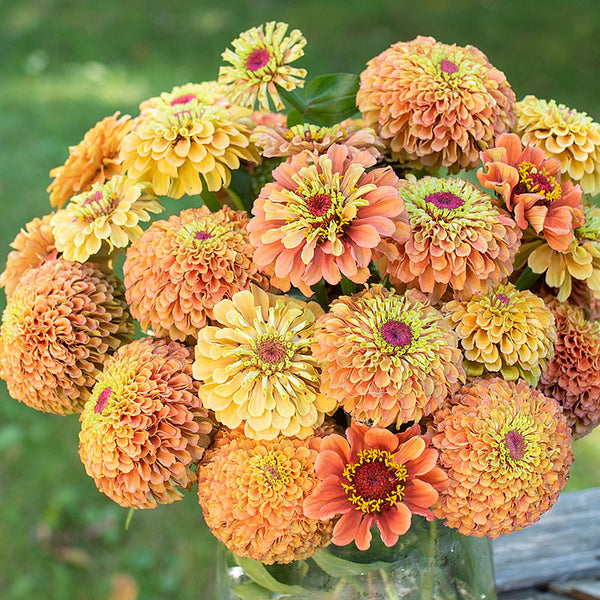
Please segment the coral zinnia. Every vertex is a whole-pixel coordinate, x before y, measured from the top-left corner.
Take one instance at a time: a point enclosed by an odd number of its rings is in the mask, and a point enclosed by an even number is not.
[[[258,270],[252,261],[253,247],[249,242],[246,226],[249,219],[246,213],[225,207],[214,214],[203,206],[199,209],[188,209],[169,219],[153,223],[129,249],[123,268],[127,299],[132,314],[146,331],[149,327],[158,336],[167,335],[173,339],[185,340],[187,336],[197,337],[198,329],[205,326],[208,319],[213,319],[213,306],[226,297],[230,298],[237,291],[248,288]]]
[[[357,283],[364,283],[370,275],[369,268],[373,249],[380,243],[382,236],[393,236],[401,226],[406,239],[409,227],[399,219],[404,217],[404,206],[397,192],[398,179],[391,168],[367,170],[376,160],[365,150],[352,159],[346,146],[334,144],[323,156],[305,152],[291,157],[273,172],[275,182],[266,184],[251,210],[254,216],[248,227],[251,242],[257,247],[253,260],[271,277],[272,284],[285,292],[293,285],[309,297],[313,292],[309,287],[324,278],[328,283],[335,284],[344,276]]]
[[[322,364],[322,393],[335,399],[358,420],[365,420],[381,426],[418,420],[441,406],[447,396],[455,392],[465,379],[457,337],[439,311],[430,306],[425,296],[413,289],[403,296],[389,291],[381,285],[374,285],[350,297],[343,296],[332,302],[330,311],[318,319],[312,353]]]
[[[315,435],[306,441],[295,438],[278,437],[270,441],[248,439],[239,431],[221,430],[199,466],[198,473],[198,493],[205,520],[214,535],[237,555],[254,559],[266,564],[290,562],[307,558],[330,541],[333,524],[332,520],[322,521],[304,516],[302,507],[305,499],[319,482],[314,471],[314,465],[321,439]]]
[[[590,322],[585,318],[584,309],[566,303],[560,304],[554,300],[550,306],[555,317],[558,336],[555,347],[555,354],[542,373],[538,388],[545,394],[554,398],[561,403],[568,422],[576,438],[586,435],[600,423],[600,323]]]
[[[524,230],[530,225],[538,235],[542,235],[553,249],[562,251],[566,250],[573,238],[573,229],[582,225],[584,220],[583,207],[581,203],[581,189],[568,181],[561,183],[558,171],[560,165],[557,159],[544,160],[544,151],[531,146],[523,147],[518,136],[514,134],[503,134],[497,139],[495,147],[481,153],[483,168],[476,173],[479,181],[484,187],[494,190],[503,200],[508,210],[513,214],[518,225]]]
[[[449,475],[451,485],[440,494],[440,501],[433,511],[437,518],[445,519],[447,525],[466,535],[495,537],[518,530],[533,523],[553,505],[568,479],[569,469],[573,460],[571,433],[558,401],[545,396],[521,380],[514,382],[496,378],[476,381],[462,388],[453,398],[450,404],[434,414],[433,431],[433,444],[440,452],[439,462]]]
[[[284,23],[271,21],[258,27],[254,27],[244,32],[231,43],[235,50],[227,49],[222,53],[223,60],[231,64],[220,67],[218,79],[219,84],[226,86],[232,103],[253,109],[257,98],[259,103],[259,111],[269,111],[269,97],[277,111],[285,108],[278,94],[277,87],[290,91],[298,87],[303,87],[307,70],[289,66],[290,63],[303,56],[306,40],[299,30],[293,30],[286,36],[288,25]]]
[[[134,122],[128,114],[118,118],[120,113],[115,114],[102,120],[86,133],[83,140],[77,145],[69,148],[69,156],[64,165],[50,170],[50,176],[54,178],[47,190],[50,194],[50,201],[52,206],[62,207],[71,196],[89,190],[94,183],[102,183],[123,172],[121,164],[122,160],[119,155],[121,143],[125,135],[129,133]]]
[[[346,438],[335,433],[323,439],[315,465],[316,474],[322,480],[304,502],[304,514],[315,519],[328,519],[341,514],[333,530],[333,543],[342,547],[354,541],[359,550],[367,550],[370,546],[372,526],[376,524],[385,546],[393,546],[410,527],[412,513],[434,520],[430,508],[438,501],[438,493],[448,485],[447,475],[437,465],[438,452],[429,446],[430,438],[421,434],[420,425],[414,425],[405,432],[396,434],[381,428],[370,428],[354,422],[346,431]]]
[[[209,444],[212,425],[208,420],[208,411],[203,408],[197,396],[197,383],[192,379],[191,351],[180,343],[154,338],[144,338],[123,346],[107,360],[80,417],[79,454],[87,472],[94,480],[99,490],[123,507],[149,508],[179,500],[185,487],[189,489],[196,479],[194,468]]]
[[[62,415],[81,411],[105,359],[121,345],[133,339],[134,326],[127,309],[122,285],[115,275],[93,264],[79,264],[58,258],[29,271],[20,280],[5,309],[0,334],[0,375],[6,382],[11,396],[37,410]]]
[[[600,191],[600,125],[585,113],[574,110],[553,100],[541,100],[532,95],[528,95],[521,101],[516,103],[517,119],[515,130],[525,142],[542,149],[547,158],[557,158],[560,162],[560,169],[564,179],[568,178],[579,184],[585,193],[596,196]]]
[[[272,439],[280,434],[305,438],[323,423],[324,414],[335,410],[335,401],[319,393],[320,376],[317,361],[310,352],[315,320],[323,312],[315,302],[308,303],[288,297],[269,294],[253,285],[250,290],[241,291],[215,305],[212,312],[217,326],[207,326],[199,331],[195,353],[194,376],[202,382],[199,393],[204,405],[215,412],[216,418],[232,430],[244,423],[245,436],[256,439]]]
[[[137,183],[123,176],[116,176],[104,184],[97,183],[93,185],[91,190],[72,198],[66,208],[58,211],[52,218],[52,231],[57,248],[67,260],[84,262],[91,256],[99,252],[104,241],[107,245],[110,253],[115,247],[123,248],[143,234],[139,223],[150,220],[150,213],[160,213],[163,209],[147,184]]]
[[[387,239],[381,247],[381,258],[380,269],[391,277],[392,281],[407,283],[431,295],[434,301],[440,298],[448,288],[456,292],[465,291],[466,295],[486,292],[489,285],[494,286],[512,272],[514,259],[522,233],[516,223],[503,211],[493,205],[492,198],[468,182],[460,179],[439,179],[427,176],[418,181],[411,176],[401,183],[400,194],[408,212],[411,227],[410,238],[404,245]]]
[[[35,218],[24,227],[10,245],[14,249],[8,255],[5,269],[0,275],[0,287],[4,287],[7,299],[12,295],[20,278],[31,269],[41,266],[45,262],[56,258],[58,253],[50,224],[52,213],[41,218]]]
[[[180,199],[184,194],[195,195],[200,194],[205,186],[211,191],[217,191],[229,185],[232,171],[240,167],[240,160],[257,162],[256,150],[250,144],[249,139],[251,123],[247,118],[250,113],[247,109],[236,107],[229,109],[197,103],[189,103],[182,106],[177,104],[155,111],[150,111],[142,117],[138,125],[123,141],[121,152],[124,167],[131,178],[151,182],[156,194]]]
[[[485,55],[473,46],[462,47],[440,43],[431,37],[420,36],[409,42],[398,42],[368,62],[367,67],[361,74],[357,103],[367,124],[375,128],[383,139],[390,139],[392,151],[399,160],[432,167],[472,168],[478,163],[480,150],[492,146],[495,136],[510,129],[515,121],[514,103],[515,96],[503,73],[492,66]]]
[[[485,372],[500,372],[505,379],[512,380],[522,377],[531,385],[535,386],[546,363],[553,353],[556,331],[552,314],[542,299],[527,290],[519,292],[513,284],[500,285],[485,295],[476,295],[466,301],[451,301],[445,305],[443,312],[454,326],[465,353],[465,368],[467,375],[474,376],[481,375]]]

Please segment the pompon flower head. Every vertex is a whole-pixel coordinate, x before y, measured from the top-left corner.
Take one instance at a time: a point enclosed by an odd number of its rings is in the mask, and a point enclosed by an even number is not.
[[[560,162],[560,170],[563,175],[563,181],[567,178],[580,185],[584,193],[594,195],[600,193],[600,125],[585,113],[574,110],[553,100],[548,101],[539,99],[532,95],[528,95],[521,101],[516,103],[517,122],[514,130],[518,133],[525,143],[541,148],[547,158],[557,158]]]
[[[377,161],[385,150],[385,146],[375,133],[374,129],[367,127],[361,119],[348,119],[338,124],[330,127],[320,126],[305,123],[296,125],[289,128],[285,126],[259,126],[254,129],[250,139],[259,149],[262,156],[267,157],[288,157],[306,150],[321,154],[325,153],[334,143],[346,145],[350,157],[354,157],[362,150],[368,151]]]
[[[114,274],[92,263],[80,264],[57,258],[29,271],[21,278],[5,309],[0,334],[0,376],[6,381],[9,393],[14,398],[37,410],[62,415],[80,412],[89,396],[97,374],[101,371],[105,359],[120,346],[133,338],[134,326],[127,308],[122,285]]]
[[[107,182],[94,184],[90,191],[72,197],[68,205],[54,214],[51,221],[53,234],[57,248],[66,260],[84,262],[101,250],[103,242],[108,246],[108,251],[112,252],[115,247],[123,248],[143,234],[139,223],[151,220],[150,213],[158,213],[164,210],[146,183],[136,183],[132,180],[123,176],[116,176]]]
[[[215,412],[217,420],[233,430],[243,424],[245,436],[255,439],[272,439],[279,435],[307,438],[323,423],[325,413],[330,413],[336,409],[335,401],[319,392],[320,372],[317,361],[310,352],[316,318],[324,312],[315,302],[308,303],[285,296],[276,296],[252,285],[250,290],[241,291],[215,305],[213,309],[214,326],[207,326],[198,332],[198,342],[195,349],[194,375],[201,383],[199,393],[204,405]]]
[[[50,223],[53,214],[44,215],[41,219],[36,217],[25,226],[10,245],[14,249],[8,255],[5,269],[0,275],[0,287],[4,287],[7,299],[12,295],[21,277],[31,269],[38,267],[48,261],[56,258],[58,254]]]
[[[381,428],[370,428],[355,422],[346,431],[346,438],[335,433],[323,439],[315,465],[316,474],[321,481],[304,502],[304,514],[311,518],[324,520],[341,515],[333,530],[333,544],[343,546],[355,542],[358,549],[364,551],[370,547],[372,526],[377,524],[383,543],[389,547],[395,545],[401,535],[406,533],[410,527],[412,514],[417,514],[433,520],[431,508],[437,501],[439,493],[449,484],[446,474],[436,466],[438,452],[430,447],[430,438],[421,434],[420,425],[414,425],[404,432],[396,434]]]
[[[277,437],[271,440],[255,440],[247,438],[241,432],[222,429],[205,455],[198,469],[198,494],[205,521],[215,536],[237,555],[260,561],[265,564],[284,563],[307,558],[331,541],[333,521],[313,519],[303,515],[303,502],[318,483],[314,468],[321,437],[311,436],[307,441],[296,438]]]
[[[231,298],[234,293],[247,288],[258,279],[257,268],[252,261],[254,247],[250,244],[246,226],[249,220],[245,211],[234,211],[226,207],[213,214],[207,207],[188,209],[166,220],[154,222],[128,250],[123,268],[127,299],[132,314],[146,331],[149,327],[156,335],[184,341],[189,336],[196,338],[199,329],[205,326],[208,319],[213,319],[213,307],[224,298]]]
[[[197,103],[190,103],[183,105],[176,104],[157,111],[150,111],[142,117],[136,128],[123,141],[121,153],[124,168],[130,178],[151,182],[155,193],[177,199],[185,195],[199,195],[205,187],[211,191],[217,191],[229,185],[231,178],[231,171],[240,168],[240,161],[258,162],[256,151],[250,144],[249,139],[252,122],[247,118],[250,113],[247,109],[237,107],[225,108]]]
[[[457,178],[442,179],[428,177],[418,180],[411,176],[401,182],[400,195],[408,212],[411,229],[408,241],[402,245],[393,240],[386,240],[378,249],[376,258],[383,273],[389,274],[393,283],[405,283],[431,295],[432,302],[439,300],[447,290],[468,296],[479,293],[486,293],[489,286],[495,286],[512,273],[513,259],[518,249],[522,233],[518,226],[505,212],[493,205],[492,198],[468,182]]]
[[[357,420],[385,426],[415,421],[439,408],[450,394],[455,392],[465,380],[462,358],[456,335],[440,312],[431,306],[424,295],[414,289],[400,296],[379,285],[373,285],[350,297],[344,295],[333,301],[329,312],[318,318],[312,352],[322,365],[321,392],[334,399]]]
[[[514,382],[495,377],[476,381],[463,387],[453,398],[450,404],[435,413],[432,427],[433,445],[440,451],[439,463],[449,476],[450,486],[440,494],[440,499],[433,511],[437,518],[444,519],[447,525],[466,535],[481,537],[494,537],[521,529],[533,523],[554,504],[568,479],[570,466],[573,460],[571,433],[559,403],[531,387],[522,380]]]
[[[94,480],[99,490],[121,506],[137,508],[152,508],[159,504],[167,504],[180,499],[196,480],[195,467],[209,444],[212,425],[208,418],[208,412],[197,397],[197,384],[192,377],[191,350],[177,342],[155,338],[142,338],[122,347],[107,360],[80,417],[79,454],[87,472]]]
[[[55,207],[62,207],[71,196],[87,191],[96,183],[101,184],[115,176],[123,173],[120,155],[120,149],[123,138],[129,133],[134,122],[128,114],[120,117],[118,111],[115,114],[102,120],[86,133],[83,140],[77,145],[69,148],[69,157],[63,166],[57,167],[50,171],[50,177],[54,178],[47,190],[50,194],[50,204]]]
[[[555,347],[555,354],[542,373],[538,387],[543,393],[556,399],[562,406],[569,425],[572,429],[575,438],[579,438],[586,435],[600,423],[600,322],[589,322],[585,317],[584,309],[567,303],[560,304],[556,301],[550,301],[549,305],[555,317],[558,336]]]
[[[561,251],[566,250],[573,239],[573,230],[583,224],[584,218],[583,207],[581,203],[581,189],[569,181],[561,183],[558,171],[560,165],[557,159],[545,160],[543,150],[530,146],[523,147],[518,136],[512,133],[499,136],[494,147],[481,153],[483,168],[476,172],[479,182],[499,195],[521,229],[532,227],[536,234],[544,237],[551,248]]]
[[[200,83],[188,83],[180,86],[176,86],[169,92],[163,92],[159,96],[148,99],[142,102],[139,107],[142,118],[152,112],[160,112],[168,107],[177,106],[181,108],[185,108],[189,105],[216,105],[226,108],[230,107],[230,102],[225,98],[223,87],[219,85],[216,81],[208,81]]]
[[[515,96],[503,73],[492,66],[485,55],[473,46],[463,47],[443,44],[430,37],[420,36],[409,42],[398,42],[368,62],[367,67],[361,74],[357,103],[368,126],[374,127],[383,139],[389,140],[394,158],[415,166],[448,167],[458,170],[475,167],[479,160],[479,151],[492,145],[495,136],[511,128],[515,121],[514,103]]]
[[[552,357],[556,335],[556,330],[552,313],[541,298],[530,292],[517,290],[514,285],[508,283],[497,287],[484,295],[476,295],[465,301],[450,301],[444,306],[442,311],[453,325],[465,354],[465,368],[468,376],[479,376],[486,372],[499,372],[505,380],[514,380],[520,377],[526,380],[530,385],[535,386],[547,361]]]
[[[303,86],[307,70],[289,66],[292,62],[303,56],[306,40],[299,30],[293,30],[287,36],[288,24],[271,21],[263,25],[249,29],[232,41],[233,50],[228,48],[222,54],[223,60],[231,65],[220,66],[218,82],[227,88],[229,97],[232,103],[253,109],[257,100],[261,111],[269,111],[269,97],[277,111],[286,108],[278,95],[277,86],[289,91]]]
[[[310,287],[323,279],[331,284],[339,283],[343,275],[357,283],[364,283],[370,275],[369,266],[374,248],[379,244],[383,236],[399,235],[401,239],[406,239],[408,232],[403,203],[398,194],[398,179],[391,168],[366,170],[376,162],[366,150],[352,158],[347,147],[334,143],[323,156],[305,152],[291,157],[272,172],[276,181],[266,184],[254,204],[252,212],[254,216],[249,225],[251,243],[257,247],[253,260],[271,279],[272,284],[283,291],[288,291],[292,285],[309,297],[313,293]]]

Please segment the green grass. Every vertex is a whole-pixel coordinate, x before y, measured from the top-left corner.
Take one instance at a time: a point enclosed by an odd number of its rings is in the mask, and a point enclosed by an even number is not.
[[[168,3],[163,1],[22,0],[14,3],[0,2],[0,209],[0,258],[9,252],[8,244],[26,222],[49,211],[47,195],[48,170],[63,163],[69,151],[98,120],[118,110],[135,115],[140,101],[182,83],[216,78],[222,49],[242,30],[268,20],[283,20],[303,30],[309,42],[302,62],[311,76],[336,71],[359,72],[367,60],[395,42],[429,34],[446,43],[472,44],[483,50],[498,69],[505,71],[519,98],[528,93],[555,99],[600,118],[600,52],[595,29],[600,19],[600,4],[596,0],[529,2],[518,0],[483,0],[468,2],[445,0],[398,1],[306,0],[301,3],[279,0]],[[78,418],[61,418],[40,414],[10,399],[3,386],[0,390],[0,597],[6,600],[101,600],[110,598],[112,581],[119,575],[135,579],[141,600],[213,598],[215,542],[208,536],[194,495],[171,506],[135,513],[128,531],[124,530],[127,513],[100,494],[85,473],[77,455]],[[598,434],[577,442],[571,489],[600,485]]]

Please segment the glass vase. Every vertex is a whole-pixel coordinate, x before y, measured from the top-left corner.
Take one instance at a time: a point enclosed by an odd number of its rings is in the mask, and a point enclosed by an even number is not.
[[[221,554],[217,585],[219,600],[359,600],[496,600],[491,540],[465,536],[437,521],[429,522],[420,517],[413,517],[411,529],[391,549],[383,546],[374,527],[371,549],[360,552],[354,545],[343,547],[331,545],[319,551],[310,558],[284,565],[264,565],[256,561],[238,557],[224,549]]]

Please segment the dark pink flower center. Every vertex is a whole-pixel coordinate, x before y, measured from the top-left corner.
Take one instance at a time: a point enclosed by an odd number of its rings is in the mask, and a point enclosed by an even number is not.
[[[106,407],[110,399],[112,394],[112,390],[110,386],[108,386],[100,392],[96,403],[94,408],[94,412],[98,414],[102,413]]]
[[[450,192],[435,192],[425,197],[425,202],[431,203],[438,208],[441,209],[453,210],[462,206],[464,203],[463,199],[456,195]]]
[[[316,195],[312,196],[306,200],[306,205],[308,209],[312,216],[317,217],[322,217],[327,214],[330,209],[332,205],[332,200],[330,195],[321,193]]]
[[[180,96],[179,96],[173,99],[170,104],[172,106],[180,104],[184,104],[196,99],[196,95],[192,94],[188,94]]]
[[[516,431],[510,431],[505,435],[504,442],[510,456],[515,461],[519,461],[524,457],[526,449],[526,443],[522,435]]]
[[[257,348],[257,355],[262,362],[273,365],[277,365],[283,361],[287,354],[286,348],[282,341],[276,338],[267,338],[260,342]]]
[[[358,496],[365,500],[372,500],[385,499],[396,490],[399,483],[395,472],[383,462],[367,462],[357,466],[352,479],[352,484]]]
[[[263,48],[258,48],[253,50],[247,58],[245,65],[247,70],[253,72],[258,70],[262,68],[269,62],[271,55],[267,49]]]
[[[447,59],[443,59],[439,64],[442,71],[448,74],[452,74],[457,72],[458,71],[458,67],[457,66],[454,62]]]
[[[507,306],[510,304],[510,300],[508,296],[507,295],[503,293],[498,293],[500,294],[496,294],[495,299],[505,306]]]
[[[276,467],[270,464],[265,464],[263,467],[263,471],[267,478],[272,482],[276,482],[282,479],[282,475]]]
[[[211,234],[205,231],[197,231],[194,236],[194,239],[201,242],[205,241],[213,237]]]
[[[103,198],[103,193],[99,190],[92,195],[91,195],[87,198],[86,198],[82,204],[82,206],[88,206],[94,204],[98,205],[99,204],[100,204]]]
[[[562,189],[560,184],[557,179],[553,176],[543,167],[539,169],[533,164],[529,162],[523,162],[518,165],[519,177],[519,182],[513,190],[512,195],[531,193],[538,194],[544,198],[538,202],[543,204],[550,203],[562,197]]]
[[[410,327],[402,321],[390,320],[383,325],[380,330],[381,335],[387,344],[396,347],[404,347],[409,345],[412,340],[412,332]]]

